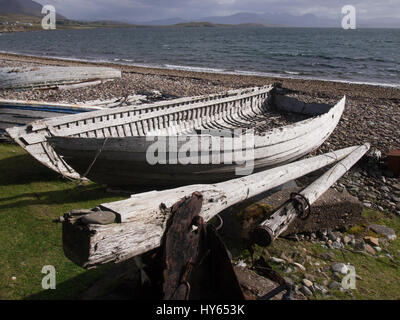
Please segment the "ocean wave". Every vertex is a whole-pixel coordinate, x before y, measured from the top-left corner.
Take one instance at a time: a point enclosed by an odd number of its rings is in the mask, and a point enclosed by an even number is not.
[[[215,73],[227,71],[224,69],[213,68],[203,67],[185,66],[181,65],[176,65],[164,64],[164,65],[167,69],[171,69],[187,71],[206,72],[210,72]]]
[[[284,71],[284,73],[292,75],[301,75],[301,73],[300,72],[290,71]]]

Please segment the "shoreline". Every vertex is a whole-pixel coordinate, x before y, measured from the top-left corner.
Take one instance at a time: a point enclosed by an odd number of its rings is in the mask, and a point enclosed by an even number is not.
[[[175,68],[132,65],[123,63],[104,61],[96,61],[84,60],[72,58],[46,57],[0,51],[0,60],[8,60],[29,63],[65,66],[101,66],[117,68],[124,72],[150,75],[154,75],[196,79],[218,81],[224,84],[229,84],[243,86],[241,83],[245,83],[254,82],[254,85],[262,85],[266,83],[274,83],[278,82],[290,89],[299,90],[299,85],[309,84],[312,87],[317,86],[319,90],[331,92],[333,87],[346,95],[351,96],[353,91],[373,90],[375,98],[378,92],[384,93],[385,96],[400,96],[400,85],[392,84],[354,82],[343,80],[316,79],[306,78],[285,77],[278,75],[266,75],[249,72],[221,72],[209,70],[185,70],[185,67],[180,68]]]
[[[337,83],[341,83],[351,85],[362,85],[375,87],[400,89],[400,84],[395,84],[375,82],[368,82],[352,80],[329,79],[297,76],[297,74],[285,71],[286,75],[279,73],[276,74],[264,72],[237,70],[232,71],[221,69],[203,67],[199,67],[179,65],[170,65],[158,66],[160,65],[131,64],[132,60],[116,59],[114,62],[105,60],[90,60],[75,58],[61,57],[51,56],[47,57],[28,54],[2,51],[0,49],[0,59],[5,56],[21,57],[46,61],[70,62],[82,64],[101,65],[119,67],[138,68],[143,69],[165,71],[173,71],[205,74],[253,77],[258,77],[270,79],[308,81],[316,81]]]

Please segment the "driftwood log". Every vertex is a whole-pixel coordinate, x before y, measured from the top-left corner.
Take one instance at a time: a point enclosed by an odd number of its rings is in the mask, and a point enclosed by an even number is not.
[[[203,204],[200,213],[204,220],[208,221],[223,210],[229,207],[294,179],[298,178],[343,159],[359,147],[348,148],[306,159],[251,175],[221,183],[209,185],[193,185],[165,191],[156,191],[134,195],[129,199],[101,205],[96,209],[102,214],[102,220],[98,221],[91,219],[92,214],[99,214],[92,211],[74,211],[64,216],[63,231],[63,244],[65,255],[75,263],[85,268],[90,268],[110,262],[119,262],[144,253],[160,246],[161,240],[170,216],[170,208],[183,198],[199,191],[203,196]]]
[[[290,225],[299,215],[299,211],[312,208],[305,208],[311,205],[321,196],[338,180],[356,164],[365,154],[370,148],[370,144],[366,144],[359,147],[344,159],[337,164],[309,186],[299,193],[301,199],[295,198],[282,206],[258,227],[254,231],[252,239],[255,243],[264,246],[268,245],[283,233],[285,232]],[[296,202],[302,200],[301,198],[306,201],[301,205],[302,208],[297,207]]]

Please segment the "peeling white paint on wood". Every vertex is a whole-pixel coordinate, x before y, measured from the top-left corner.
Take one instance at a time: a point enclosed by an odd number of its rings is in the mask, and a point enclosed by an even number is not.
[[[47,137],[54,136],[53,143],[70,147],[70,151],[77,156],[82,155],[81,148],[93,147],[94,152],[99,150],[103,144],[104,138],[108,138],[103,151],[99,157],[99,161],[104,157],[114,158],[123,157],[123,151],[128,158],[135,154],[140,144],[140,137],[143,141],[147,135],[187,135],[196,130],[210,129],[225,130],[258,128],[255,138],[255,168],[260,169],[293,161],[318,148],[330,135],[338,124],[345,106],[345,97],[327,112],[310,119],[287,126],[267,131],[263,130],[264,119],[262,117],[265,112],[266,103],[271,94],[272,86],[250,88],[235,90],[212,95],[179,99],[137,106],[122,107],[36,121],[23,128],[14,128],[6,130],[14,140],[45,165],[65,176],[76,179],[86,172],[93,159],[87,162],[84,169],[76,170],[76,166],[71,166],[74,161],[70,156],[66,163],[48,142]],[[232,165],[208,170],[209,175],[215,170],[221,173],[233,171]],[[279,106],[284,110],[291,106],[283,101]],[[305,105],[313,112],[314,105]],[[94,169],[91,174],[97,174]],[[126,146],[122,150],[121,145]],[[125,171],[129,174],[130,170]]]
[[[113,261],[118,262],[146,252],[159,246],[166,227],[166,223],[170,216],[170,207],[184,197],[189,196],[194,192],[201,192],[203,196],[203,204],[200,215],[207,221],[223,210],[231,206],[292,180],[308,174],[344,158],[359,147],[348,148],[306,159],[248,176],[212,185],[194,185],[163,191],[155,191],[134,195],[129,199],[100,205],[101,210],[114,212],[121,223],[116,223],[108,225],[97,225],[93,224],[83,227],[77,223],[81,215],[74,215],[65,221],[63,226],[64,252],[75,263],[86,268],[90,268]]]
[[[65,132],[60,131],[60,129],[79,128],[79,131],[74,131],[77,135],[87,137],[94,132],[98,133],[97,137],[119,137],[116,128],[127,125],[138,128],[130,133],[137,135],[145,135],[141,119],[139,115],[165,110],[173,109],[184,106],[220,101],[221,99],[249,94],[256,94],[260,93],[266,95],[272,88],[270,85],[265,87],[230,90],[216,94],[188,97],[135,106],[115,107],[119,105],[121,101],[109,101],[103,102],[103,105],[96,105],[95,108],[103,107],[110,108],[92,112],[65,116],[35,121],[24,127],[16,127],[5,129],[10,137],[36,159],[49,168],[69,178],[76,179],[81,179],[80,175],[60,158],[54,151],[47,141],[47,137],[55,134],[56,130],[58,130],[57,134],[66,136]],[[131,121],[123,121],[119,120],[130,116]],[[134,101],[136,97],[130,96],[127,101]],[[92,107],[97,102],[90,102],[87,107]],[[91,130],[87,131],[88,126],[87,123],[92,123]],[[161,121],[156,120],[153,123],[161,126]],[[47,156],[47,154],[53,154],[53,157]],[[193,115],[193,110],[188,111]],[[103,125],[97,125],[100,121]]]

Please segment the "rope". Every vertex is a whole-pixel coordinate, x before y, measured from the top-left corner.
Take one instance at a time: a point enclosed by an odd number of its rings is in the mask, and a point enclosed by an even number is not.
[[[299,193],[291,193],[289,202],[290,201],[292,203],[295,209],[298,213],[299,218],[302,220],[306,220],[311,214],[311,206],[307,198],[301,194]]]
[[[86,177],[88,175],[92,168],[95,163],[103,150],[103,148],[104,148],[107,141],[108,141],[108,137],[107,136],[104,140],[102,145],[100,149],[98,150],[94,159],[87,170],[84,174],[83,177]]]

